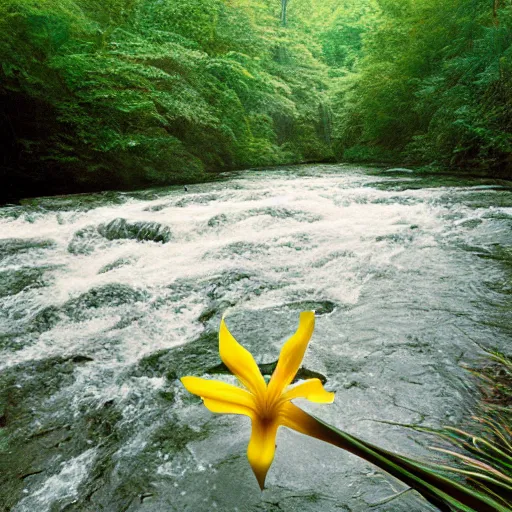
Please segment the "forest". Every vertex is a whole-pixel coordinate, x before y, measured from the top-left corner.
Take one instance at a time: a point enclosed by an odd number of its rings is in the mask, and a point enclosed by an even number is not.
[[[512,178],[512,2],[506,0],[175,0],[1,0],[0,5],[0,131],[2,154],[0,161],[0,191],[7,199],[35,195],[192,183],[210,179],[212,173],[236,169],[325,161],[381,163],[505,178]]]

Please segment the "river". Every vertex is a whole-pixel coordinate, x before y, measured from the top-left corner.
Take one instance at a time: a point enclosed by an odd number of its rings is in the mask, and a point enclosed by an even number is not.
[[[353,456],[283,428],[278,433],[276,458],[267,478],[267,489],[261,494],[244,454],[251,429],[247,418],[212,414],[180,386],[179,376],[220,373],[216,334],[222,313],[234,335],[263,363],[275,362],[281,345],[294,330],[301,310],[316,309],[316,329],[304,361],[305,369],[325,376],[327,389],[337,391],[334,405],[299,404],[337,427],[377,444],[416,457],[440,458],[427,449],[433,439],[379,420],[427,426],[459,425],[478,399],[475,382],[463,366],[478,363],[484,347],[511,351],[512,190],[505,182],[447,177],[417,176],[403,170],[391,172],[345,165],[311,165],[229,174],[212,183],[128,193],[109,193],[37,199],[0,209],[0,507],[18,512],[91,511],[353,511],[436,511],[413,491],[393,498],[405,486]]]

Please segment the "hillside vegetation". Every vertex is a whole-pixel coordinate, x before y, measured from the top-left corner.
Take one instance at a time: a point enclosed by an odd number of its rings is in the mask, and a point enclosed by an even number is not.
[[[202,181],[209,173],[232,169],[326,160],[378,161],[443,167],[510,177],[512,172],[512,5],[507,0],[344,0],[0,0],[0,135],[3,145],[0,167],[1,190],[9,197]]]

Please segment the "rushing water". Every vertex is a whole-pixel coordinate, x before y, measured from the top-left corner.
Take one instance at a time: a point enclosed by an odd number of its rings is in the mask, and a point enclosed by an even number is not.
[[[0,509],[20,512],[69,511],[367,511],[426,511],[435,509],[412,492],[387,500],[405,487],[357,458],[285,429],[279,430],[277,455],[267,480],[268,488],[261,494],[244,455],[250,430],[247,418],[211,414],[180,387],[179,376],[219,372],[216,331],[223,312],[233,333],[263,364],[275,361],[283,341],[294,331],[300,310],[317,309],[317,326],[303,366],[327,377],[326,387],[337,392],[334,405],[300,405],[343,429],[385,447],[416,456],[433,456],[425,447],[432,441],[399,427],[372,421],[378,419],[429,426],[458,423],[475,401],[475,384],[460,363],[474,364],[484,347],[506,349],[510,339],[512,190],[493,182],[425,178],[339,166],[305,166],[280,170],[238,173],[215,183],[124,194],[115,193],[33,200],[23,206],[0,208],[0,408]]]

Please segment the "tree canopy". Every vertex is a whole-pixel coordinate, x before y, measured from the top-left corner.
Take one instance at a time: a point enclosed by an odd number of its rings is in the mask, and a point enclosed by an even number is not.
[[[3,144],[0,175],[8,194],[36,194],[191,182],[205,179],[207,173],[232,169],[334,159],[401,162],[477,170],[508,176],[512,175],[512,6],[507,0],[286,0],[0,0],[0,134]]]

